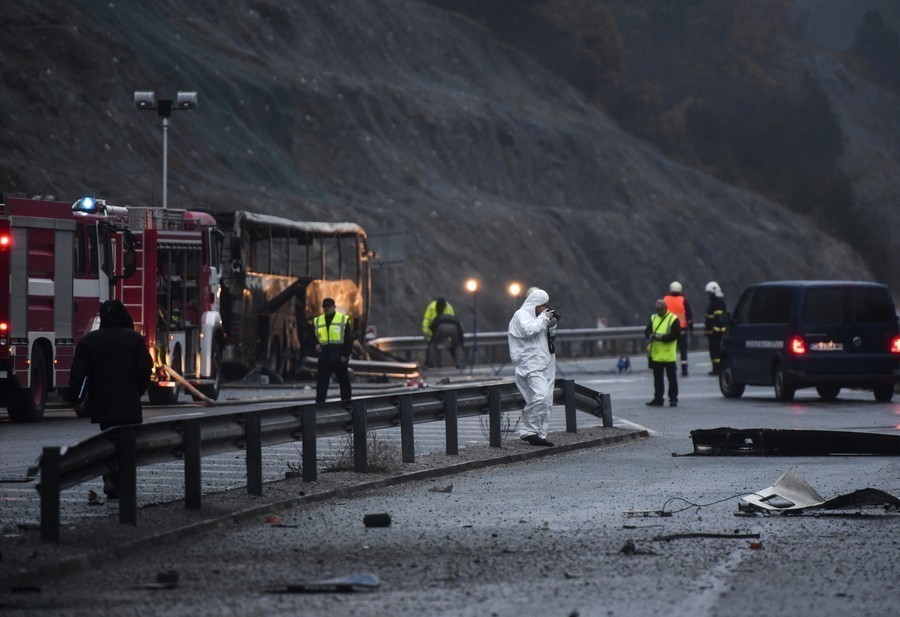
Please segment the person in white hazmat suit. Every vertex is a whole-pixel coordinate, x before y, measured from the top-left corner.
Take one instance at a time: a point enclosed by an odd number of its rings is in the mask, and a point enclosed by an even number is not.
[[[557,321],[548,305],[549,295],[543,289],[531,288],[523,304],[512,317],[508,330],[508,341],[511,360],[515,365],[515,377],[517,386],[525,401],[519,435],[521,439],[532,445],[541,446],[554,446],[546,438],[553,398],[556,363],[551,346],[550,329],[556,327]]]

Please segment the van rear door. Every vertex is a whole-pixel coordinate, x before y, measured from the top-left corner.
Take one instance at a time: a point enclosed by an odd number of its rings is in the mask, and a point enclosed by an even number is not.
[[[890,341],[896,329],[893,305],[887,288],[876,285],[832,285],[806,289],[801,315],[803,334],[807,342],[808,356],[804,362],[806,372],[819,375],[850,376],[890,373],[891,358],[889,352]]]

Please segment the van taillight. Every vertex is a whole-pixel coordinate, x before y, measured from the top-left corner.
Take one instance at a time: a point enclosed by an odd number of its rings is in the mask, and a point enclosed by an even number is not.
[[[807,353],[807,346],[805,340],[800,336],[793,336],[789,341],[789,348],[790,352],[797,355],[801,355]]]
[[[5,335],[8,331],[9,327],[7,322],[3,321],[0,321],[0,335]]]
[[[0,234],[0,250],[4,250],[8,249],[11,245],[12,240],[10,234]]]
[[[900,354],[900,335],[893,337],[890,347],[890,353]]]

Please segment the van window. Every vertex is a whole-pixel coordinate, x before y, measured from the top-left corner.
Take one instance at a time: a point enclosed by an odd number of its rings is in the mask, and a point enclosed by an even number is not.
[[[788,322],[793,294],[791,288],[772,288],[760,287],[755,290],[748,313],[747,323],[785,324]]]
[[[894,312],[887,290],[882,288],[850,288],[849,319],[852,323],[885,323],[894,320]]]
[[[802,320],[807,323],[816,324],[843,324],[845,320],[844,316],[845,312],[844,293],[846,288],[834,287],[832,288],[816,288],[807,290],[804,300],[804,306],[802,312]]]

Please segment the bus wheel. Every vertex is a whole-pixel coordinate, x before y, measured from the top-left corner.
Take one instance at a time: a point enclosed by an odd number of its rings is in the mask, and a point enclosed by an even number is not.
[[[35,345],[32,351],[30,373],[31,388],[23,388],[17,401],[8,405],[8,411],[11,421],[16,423],[33,422],[39,421],[43,416],[49,392],[50,382],[49,366],[43,347],[39,345]]]

